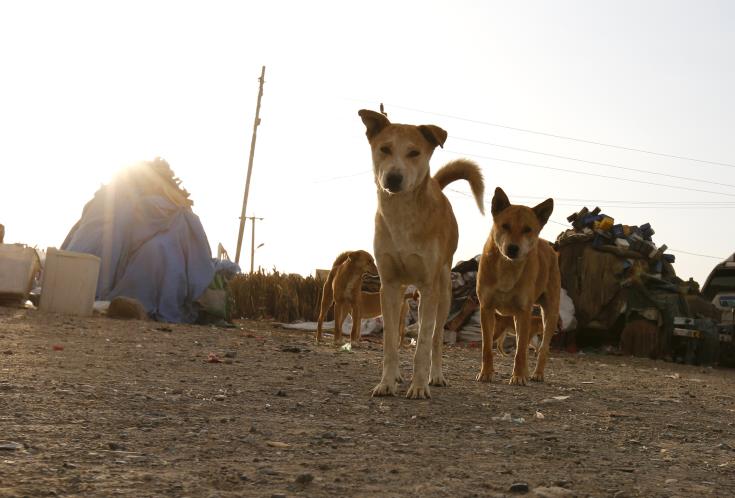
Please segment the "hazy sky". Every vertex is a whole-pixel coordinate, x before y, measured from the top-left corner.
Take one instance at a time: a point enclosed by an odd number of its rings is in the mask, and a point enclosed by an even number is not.
[[[600,207],[622,224],[652,223],[657,244],[666,243],[677,257],[676,273],[703,281],[717,259],[690,255],[686,252],[725,258],[735,250],[732,222],[735,211],[735,3],[724,1],[579,1],[527,2],[453,1],[294,2],[72,2],[2,1],[0,7],[0,222],[6,225],[6,241],[58,247],[96,189],[119,168],[135,160],[164,156],[190,192],[214,251],[219,241],[234,255],[260,68],[268,66],[248,212],[264,218],[256,232],[256,265],[305,274],[328,267],[339,251],[361,248],[371,251],[376,200],[368,145],[356,110],[385,102],[391,121],[442,126],[450,134],[444,149],[434,154],[432,169],[461,154],[472,158],[483,167],[489,194],[499,184],[516,203],[534,204],[551,195],[557,206],[543,236],[555,240],[567,215],[585,205]],[[465,185],[456,182],[448,193],[459,222],[460,242],[455,261],[479,254],[488,233],[491,219],[478,213]],[[729,164],[724,166],[646,154],[482,124],[489,123]],[[548,154],[654,172],[658,175],[553,157]],[[603,175],[650,183],[637,183],[591,175]],[[244,245],[250,247],[248,224]]]

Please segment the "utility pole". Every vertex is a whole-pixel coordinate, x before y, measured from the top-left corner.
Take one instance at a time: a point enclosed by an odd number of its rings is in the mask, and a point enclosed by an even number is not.
[[[248,199],[251,176],[254,156],[254,152],[257,134],[257,128],[260,123],[259,113],[263,94],[263,86],[264,82],[265,66],[262,66],[262,71],[259,80],[259,91],[258,95],[252,135],[249,159],[244,195],[239,228],[238,239],[235,258],[235,263],[239,264],[245,221],[245,217]]]
[[[252,216],[243,219],[250,219],[252,223],[251,244],[251,263],[250,274],[252,275],[254,272],[254,267],[255,235],[255,220],[262,220],[265,218]]]

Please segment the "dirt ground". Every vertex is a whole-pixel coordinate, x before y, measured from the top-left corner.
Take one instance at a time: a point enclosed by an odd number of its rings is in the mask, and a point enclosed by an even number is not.
[[[500,382],[481,384],[473,380],[480,364],[478,348],[450,346],[444,351],[449,388],[432,388],[432,400],[414,401],[402,397],[370,398],[370,390],[379,381],[382,345],[371,341],[348,353],[326,345],[314,346],[310,333],[281,330],[268,323],[243,322],[235,329],[65,317],[0,307],[0,496],[381,496],[461,497],[478,496],[735,496],[735,372],[608,355],[553,353],[545,383],[526,387],[508,386],[511,358],[497,360]],[[403,374],[410,379],[411,351],[402,352]],[[210,353],[215,353],[222,363],[207,362]]]

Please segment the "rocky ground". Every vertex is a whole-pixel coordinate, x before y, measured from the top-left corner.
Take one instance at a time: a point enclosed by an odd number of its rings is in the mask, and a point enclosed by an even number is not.
[[[480,364],[477,347],[447,347],[444,355],[449,388],[432,388],[432,400],[414,401],[402,397],[370,398],[370,391],[380,378],[381,344],[368,342],[350,352],[314,345],[310,334],[279,329],[268,323],[243,322],[233,329],[65,317],[0,307],[0,496],[377,496],[381,497],[566,496],[735,496],[735,372],[608,355],[553,353],[545,383],[522,387],[508,385],[511,358],[496,361],[500,381],[485,385],[473,381]],[[410,379],[411,350],[402,352],[403,374]]]

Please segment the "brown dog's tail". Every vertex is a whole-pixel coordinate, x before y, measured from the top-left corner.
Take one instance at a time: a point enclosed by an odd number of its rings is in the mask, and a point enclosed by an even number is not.
[[[433,178],[437,181],[442,189],[454,181],[464,179],[469,183],[474,197],[481,213],[484,214],[484,206],[483,202],[484,190],[484,183],[482,174],[478,165],[472,161],[465,159],[458,159],[448,163],[436,172]]]

